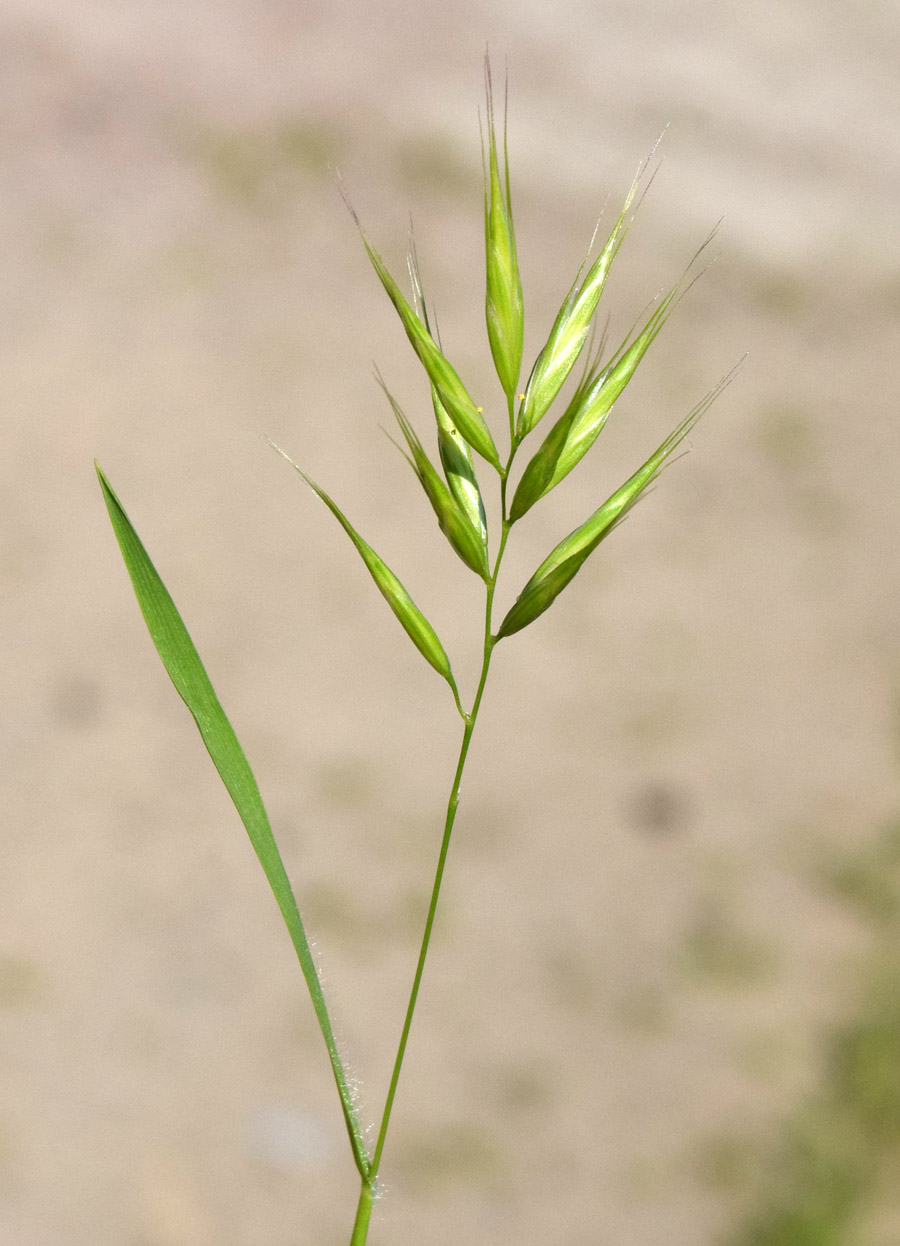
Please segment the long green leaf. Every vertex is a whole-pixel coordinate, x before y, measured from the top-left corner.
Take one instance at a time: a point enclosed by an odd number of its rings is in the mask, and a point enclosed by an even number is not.
[[[298,908],[256,781],[239,742],[223,710],[189,634],[174,603],[121,504],[100,467],[94,463],[114,531],[140,607],[154,645],[176,689],[193,716],[207,750],[239,814],[277,902],[299,960],[331,1062],[357,1166],[363,1175],[367,1174],[369,1162],[345,1070],[339,1054],[326,1003]]]

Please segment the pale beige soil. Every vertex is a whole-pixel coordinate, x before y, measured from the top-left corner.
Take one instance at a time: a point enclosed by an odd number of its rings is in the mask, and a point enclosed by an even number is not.
[[[615,205],[663,125],[665,160],[609,285],[613,333],[622,333],[723,214],[717,261],[667,327],[592,458],[517,530],[502,600],[747,349],[744,372],[692,438],[693,447],[541,622],[501,647],[472,757],[439,927],[389,1143],[372,1245],[712,1246],[735,1220],[740,1196],[716,1159],[765,1140],[816,1079],[826,1026],[852,1004],[866,934],[820,881],[835,847],[867,841],[898,806],[898,520],[900,15],[888,0],[755,3],[340,3],[5,0],[0,5],[0,397],[3,842],[0,873],[0,1241],[10,1246],[339,1246],[348,1239],[356,1185],[321,1042],[287,940],[237,821],[143,631],[90,467],[95,455],[112,478],[181,607],[256,770],[315,939],[340,1032],[371,1117],[380,1107],[415,955],[459,729],[446,689],[408,644],[333,520],[264,444],[270,434],[331,490],[433,618],[470,697],[477,651],[476,594],[380,429],[389,416],[370,374],[373,358],[424,433],[428,397],[327,169],[338,164],[374,241],[399,270],[409,207],[445,344],[501,431],[501,409],[484,342],[477,110],[484,41],[510,70],[513,173],[532,356],[577,266],[606,197]]]

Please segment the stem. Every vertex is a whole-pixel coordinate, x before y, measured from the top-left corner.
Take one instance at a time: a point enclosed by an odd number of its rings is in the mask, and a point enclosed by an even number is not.
[[[485,654],[479,690],[473,710],[466,718],[461,747],[447,808],[443,833],[434,882],[414,978],[389,1087],[376,1146],[369,1173],[373,1181],[377,1176],[400,1074],[408,1040],[432,933],[452,830],[458,807],[461,781],[490,661],[490,649]]]
[[[434,881],[415,972],[373,1156],[366,1172],[362,1174],[361,1191],[350,1246],[365,1246],[379,1169],[432,935],[452,832],[459,804],[462,779],[487,680],[493,649],[496,641],[491,632],[492,610],[495,588],[511,525],[507,516],[506,491],[508,476],[518,445],[513,428],[513,401],[510,397],[508,403],[511,431],[511,447],[508,462],[500,473],[502,520],[500,541],[494,568],[486,587],[485,617],[482,668],[472,710],[467,714],[463,711],[457,696],[457,706],[463,718],[464,728],[460,751],[448,801],[443,832]]]
[[[515,425],[514,399],[513,395],[507,395],[508,419],[509,423],[510,441],[513,448],[507,468],[507,473],[512,460],[512,455],[515,451],[516,440]],[[525,395],[519,395],[520,399]]]
[[[356,1217],[350,1242],[350,1246],[365,1246],[375,1193],[374,1184],[364,1179],[362,1183]]]

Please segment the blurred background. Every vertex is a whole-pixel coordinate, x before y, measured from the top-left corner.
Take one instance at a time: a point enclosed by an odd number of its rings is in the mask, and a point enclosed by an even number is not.
[[[479,112],[485,43],[509,85],[509,142],[530,362],[539,348],[606,204],[608,221],[663,127],[663,163],[616,264],[605,300],[613,342],[671,284],[720,216],[715,260],[653,347],[590,459],[517,527],[498,600],[504,609],[546,552],[600,503],[747,350],[744,370],[691,437],[692,449],[537,624],[499,648],[463,794],[438,927],[388,1144],[371,1243],[609,1243],[619,1246],[759,1246],[900,1241],[900,1208],[890,1174],[900,1139],[899,919],[900,693],[898,518],[900,13],[889,0],[465,2],[4,0],[0,3],[1,623],[0,1238],[11,1246],[334,1246],[347,1242],[358,1188],[322,1043],[286,936],[242,829],[145,634],[92,471],[101,460],[177,601],[255,769],[313,936],[339,1033],[369,1120],[380,1113],[425,911],[460,727],[445,686],[407,642],[336,523],[264,441],[270,435],[328,489],[405,583],[441,634],[469,702],[478,660],[478,585],[445,545],[409,470],[381,432],[390,414],[371,376],[374,360],[424,438],[431,428],[427,390],[335,187],[338,167],[373,243],[401,276],[411,209],[422,270],[446,349],[502,438],[505,417],[484,334]]]

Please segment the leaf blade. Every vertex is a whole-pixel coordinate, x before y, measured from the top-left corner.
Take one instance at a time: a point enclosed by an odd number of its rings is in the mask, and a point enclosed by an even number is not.
[[[368,1160],[348,1081],[338,1050],[326,1003],[296,900],[254,775],[232,727],[220,703],[183,620],[122,505],[98,463],[94,463],[110,520],[150,636],[173,685],[194,719],[208,753],[240,817],[281,912],[296,953],[328,1051],[356,1161],[361,1172],[368,1167]]]

